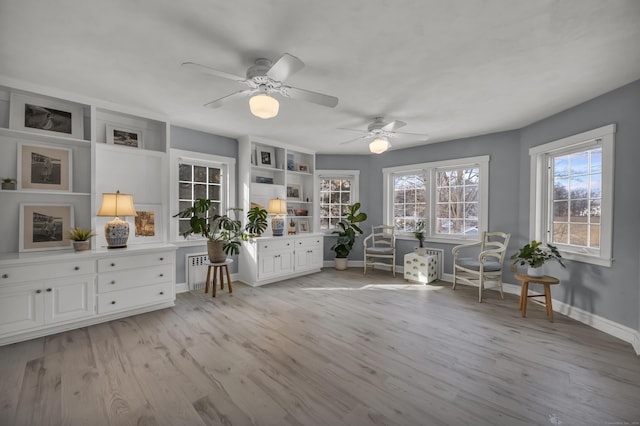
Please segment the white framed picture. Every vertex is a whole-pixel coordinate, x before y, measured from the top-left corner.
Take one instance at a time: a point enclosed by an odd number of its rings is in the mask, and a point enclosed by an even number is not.
[[[162,209],[160,204],[140,204],[136,203],[135,208],[138,216],[132,217],[127,217],[126,219],[130,226],[129,239],[129,243],[133,244],[152,243],[163,242],[163,226]]]
[[[73,179],[72,174],[72,150],[67,148],[38,145],[19,142],[17,152],[17,164],[18,186],[20,190],[38,190],[61,191],[71,192]]]
[[[141,129],[116,125],[106,124],[106,143],[116,145],[131,147],[141,149],[143,148],[143,130]]]
[[[309,221],[307,220],[299,220],[298,223],[298,232],[301,233],[309,233]]]
[[[272,147],[268,147],[258,146],[256,149],[257,164],[258,166],[274,168],[276,167],[275,149]]]
[[[54,204],[20,203],[19,252],[67,249],[72,247],[72,242],[66,237],[66,233],[74,227],[74,209],[73,205],[67,204]]]
[[[287,185],[287,200],[296,201],[302,201],[302,189],[301,184],[296,184],[292,183]]]
[[[83,112],[82,105],[56,100],[31,96],[11,92],[10,99],[10,107],[9,128],[13,129],[79,139],[84,139]]]

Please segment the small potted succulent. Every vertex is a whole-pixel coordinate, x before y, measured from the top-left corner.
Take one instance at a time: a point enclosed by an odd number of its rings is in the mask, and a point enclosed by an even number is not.
[[[91,229],[84,229],[76,227],[66,233],[66,237],[73,241],[73,247],[75,251],[82,251],[90,249],[90,238],[96,235],[92,231]]]
[[[4,190],[16,190],[16,180],[12,178],[2,178],[1,183],[1,188]]]
[[[539,277],[543,276],[542,267],[546,261],[556,261],[563,267],[565,267],[560,254],[555,245],[549,244],[543,245],[543,243],[533,240],[529,243],[528,243],[511,256],[511,259],[514,260],[513,264],[528,265],[527,275],[534,277]]]
[[[294,219],[292,218],[291,218],[289,223],[288,232],[289,235],[295,235],[296,231],[296,223]]]

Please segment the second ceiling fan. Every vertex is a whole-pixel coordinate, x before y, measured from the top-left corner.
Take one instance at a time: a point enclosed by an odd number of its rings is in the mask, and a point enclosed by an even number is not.
[[[368,126],[366,131],[358,129],[342,128],[338,130],[346,130],[364,133],[366,134],[357,138],[351,139],[341,143],[341,145],[348,144],[363,140],[371,139],[372,141],[369,145],[370,151],[373,153],[380,154],[388,150],[391,146],[389,139],[395,138],[399,135],[408,135],[424,137],[426,141],[429,135],[413,133],[399,132],[395,131],[408,123],[396,120],[386,123],[384,117],[375,117],[371,123]]]
[[[254,65],[248,68],[245,77],[239,76],[192,62],[181,63],[183,67],[246,84],[250,88],[236,92],[205,104],[208,108],[218,108],[231,101],[248,96],[252,96],[249,102],[251,111],[255,116],[265,119],[274,117],[278,114],[279,102],[271,95],[276,94],[294,99],[301,100],[329,107],[335,107],[338,103],[338,98],[331,96],[286,85],[283,82],[292,75],[299,71],[306,65],[296,57],[285,52],[275,63],[265,58],[256,59]]]

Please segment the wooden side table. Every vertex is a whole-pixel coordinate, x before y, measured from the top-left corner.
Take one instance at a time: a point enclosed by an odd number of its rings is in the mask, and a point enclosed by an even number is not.
[[[217,263],[212,263],[208,260],[203,263],[208,266],[206,281],[205,292],[208,294],[211,275],[211,271],[213,267],[212,297],[216,296],[217,279],[217,275],[219,274],[220,280],[220,290],[224,289],[224,280],[223,271],[226,272],[227,282],[228,288],[230,295],[232,292],[232,287],[228,265],[233,263],[233,259],[226,258],[225,262]]]
[[[526,274],[516,273],[515,278],[522,282],[520,300],[520,308],[522,312],[522,316],[526,317],[527,302],[530,297],[545,297],[546,313],[552,323],[553,321],[553,313],[550,286],[552,285],[559,284],[559,280],[557,278],[546,275],[541,277],[533,277]],[[542,284],[544,287],[544,294],[540,294],[528,295],[528,287],[529,283],[533,283]]]

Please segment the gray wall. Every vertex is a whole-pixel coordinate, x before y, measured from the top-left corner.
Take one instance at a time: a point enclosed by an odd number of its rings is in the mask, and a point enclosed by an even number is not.
[[[640,293],[639,289],[640,277],[638,268],[640,232],[638,220],[640,204],[640,191],[633,189],[640,156],[640,80],[526,127],[521,130],[519,220],[517,239],[519,243],[527,240],[529,231],[529,148],[568,136],[613,123],[617,125],[615,140],[613,243],[613,266],[609,268],[578,262],[567,262],[567,271],[556,269],[562,278],[561,286],[554,287],[554,298],[631,328],[638,329],[640,324]]]
[[[566,303],[636,330],[640,328],[640,229],[637,218],[640,205],[640,192],[633,189],[633,181],[640,156],[640,80],[518,130],[487,135],[388,152],[381,155],[351,156],[317,155],[318,169],[361,169],[360,196],[364,210],[369,216],[366,226],[382,223],[383,210],[382,199],[383,178],[382,169],[388,167],[490,154],[489,191],[489,230],[498,230],[511,233],[512,237],[508,253],[512,253],[529,239],[529,218],[530,168],[528,148],[616,122],[613,240],[614,267],[608,268],[567,260],[567,269],[563,270],[556,264],[551,264],[549,272],[561,278],[561,285],[554,287],[552,296]],[[445,272],[451,273],[452,265],[451,244],[428,243],[430,247],[442,248],[445,252]],[[401,265],[403,256],[418,244],[414,241],[399,241],[397,263]],[[335,255],[328,248],[332,243],[328,236],[325,240],[325,260],[330,260]],[[350,259],[362,261],[363,255],[360,242]],[[505,272],[504,281],[510,283],[517,283],[511,272]]]
[[[234,158],[237,160],[238,156],[238,142],[234,139],[228,138],[181,127],[171,126],[171,148],[203,153]],[[176,283],[182,283],[186,281],[185,272],[185,255],[193,253],[206,253],[206,243],[201,246],[193,246],[178,248],[176,255]],[[237,256],[234,256],[234,262],[229,269],[233,273],[237,272]],[[236,204],[239,205],[238,192],[238,185],[236,185]],[[238,178],[237,173],[237,163],[236,166],[236,183]]]

